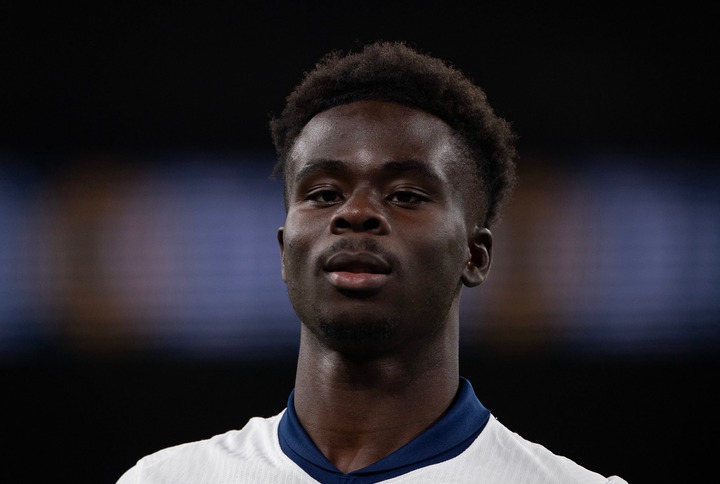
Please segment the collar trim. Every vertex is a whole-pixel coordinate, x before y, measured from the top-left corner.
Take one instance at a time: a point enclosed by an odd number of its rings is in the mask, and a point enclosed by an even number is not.
[[[490,413],[478,400],[469,381],[461,377],[457,396],[447,411],[434,425],[393,453],[366,467],[346,474],[337,469],[318,449],[302,427],[294,410],[294,390],[290,395],[287,406],[279,424],[278,435],[281,448],[285,454],[313,478],[321,482],[338,482],[360,484],[376,482],[398,476],[419,468],[445,461],[457,456],[467,449],[482,431],[489,419]]]

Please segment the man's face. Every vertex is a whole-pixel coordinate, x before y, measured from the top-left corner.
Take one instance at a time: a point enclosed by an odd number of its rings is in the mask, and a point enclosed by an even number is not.
[[[469,184],[462,180],[472,178],[454,143],[450,127],[440,119],[423,111],[392,103],[373,101],[362,101],[336,107],[317,114],[303,129],[292,150],[285,173],[288,197],[286,225],[278,233],[282,256],[282,270],[292,304],[306,328],[328,345],[342,351],[381,351],[434,335],[457,323],[461,285],[479,285],[489,268],[491,236],[471,223],[463,194]]]

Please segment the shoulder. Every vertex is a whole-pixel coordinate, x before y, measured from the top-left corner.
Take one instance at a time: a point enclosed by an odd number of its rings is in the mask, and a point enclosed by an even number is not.
[[[456,457],[447,461],[416,470],[402,477],[397,482],[470,482],[476,483],[551,484],[560,482],[578,484],[628,484],[623,480],[617,477],[606,478],[579,465],[566,457],[554,454],[543,446],[529,441],[511,431],[492,416],[486,426],[474,442],[462,453]],[[392,478],[388,483],[395,482]]]
[[[117,484],[145,484],[171,482],[178,484],[187,484],[199,482],[251,482],[255,475],[272,475],[273,473],[294,472],[294,465],[280,450],[277,435],[277,429],[281,414],[270,418],[253,418],[240,430],[233,430],[208,439],[169,447],[144,457],[121,477]]]
[[[598,484],[607,482],[620,484],[625,481],[616,477],[607,478],[585,468],[566,457],[554,454],[542,445],[528,441],[516,433],[511,431],[492,416],[486,428],[471,447],[476,456],[483,460],[489,467],[502,466],[506,469],[501,472],[511,472],[517,477],[510,480],[516,482],[524,482],[519,478],[523,475],[534,477],[526,482],[546,483],[563,482]]]

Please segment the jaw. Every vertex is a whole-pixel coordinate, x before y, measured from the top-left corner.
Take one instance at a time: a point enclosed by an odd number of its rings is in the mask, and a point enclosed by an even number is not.
[[[312,349],[309,353],[313,358],[325,359],[330,355],[334,358],[347,359],[352,361],[391,360],[404,361],[410,364],[413,360],[436,361],[448,357],[457,358],[459,342],[459,295],[451,301],[447,310],[434,319],[419,320],[414,316],[395,311],[391,313],[378,311],[377,296],[354,293],[352,298],[344,297],[342,312],[336,308],[331,314],[315,308],[311,317],[302,317],[301,348]],[[416,362],[412,366],[423,366],[423,361]]]

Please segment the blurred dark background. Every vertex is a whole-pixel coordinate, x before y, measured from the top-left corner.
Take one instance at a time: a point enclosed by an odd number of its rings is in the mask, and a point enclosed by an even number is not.
[[[605,475],[618,474],[632,483],[707,482],[717,450],[720,325],[720,229],[717,28],[711,9],[692,5],[516,4],[505,2],[284,2],[19,2],[0,2],[0,378],[3,440],[2,482],[112,483],[140,457],[161,448],[239,428],[253,415],[269,416],[281,410],[293,385],[298,326],[281,282],[274,232],[284,219],[279,183],[268,179],[274,159],[266,122],[282,109],[284,98],[321,56],[331,50],[350,50],[373,40],[400,40],[453,63],[483,87],[497,112],[511,121],[520,138],[520,186],[496,232],[497,245],[493,272],[486,285],[464,294],[462,366],[484,404],[514,431]]]

